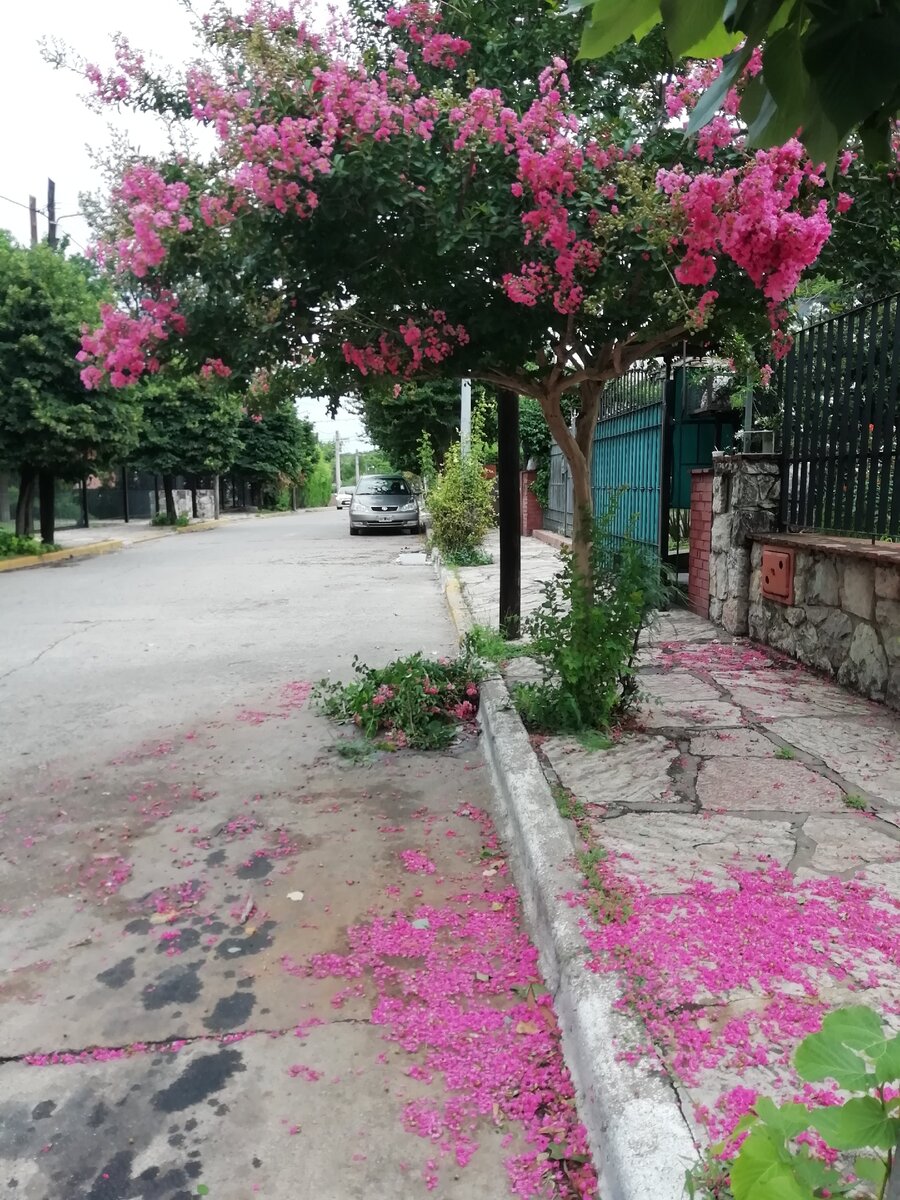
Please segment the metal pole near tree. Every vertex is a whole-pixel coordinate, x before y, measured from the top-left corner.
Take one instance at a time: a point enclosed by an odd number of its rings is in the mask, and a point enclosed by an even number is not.
[[[498,394],[498,483],[500,551],[499,622],[501,631],[506,638],[515,639],[520,636],[521,616],[521,528],[519,422],[519,396],[514,392],[502,389]]]
[[[335,430],[335,437],[334,441],[335,451],[335,489],[338,493],[341,488],[341,442],[339,433]]]
[[[461,455],[463,459],[467,459],[471,445],[472,415],[471,384],[471,379],[462,379],[460,393],[460,439]]]

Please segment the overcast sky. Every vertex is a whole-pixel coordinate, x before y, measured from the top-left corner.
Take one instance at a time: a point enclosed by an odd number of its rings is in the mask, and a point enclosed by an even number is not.
[[[70,234],[77,248],[84,248],[90,236],[79,211],[79,193],[97,190],[100,184],[86,147],[101,148],[109,144],[111,125],[126,131],[131,142],[152,153],[166,144],[152,119],[110,110],[98,115],[83,104],[86,84],[73,72],[56,70],[43,61],[38,43],[42,37],[58,38],[83,57],[105,68],[113,63],[112,35],[121,31],[135,47],[164,62],[179,64],[194,56],[190,21],[177,0],[45,0],[34,8],[20,0],[7,0],[0,46],[0,112],[4,113],[0,161],[0,224],[24,244],[29,238],[28,196],[36,195],[39,211],[46,208],[47,177],[55,179],[60,231]],[[322,439],[333,440],[335,426],[321,401],[300,401],[301,414],[313,420]],[[348,450],[367,445],[358,419],[342,411],[336,425]],[[46,237],[46,216],[38,216],[39,236]]]

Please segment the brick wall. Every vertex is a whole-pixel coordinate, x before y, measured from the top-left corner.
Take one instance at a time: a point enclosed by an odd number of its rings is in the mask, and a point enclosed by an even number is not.
[[[689,606],[695,613],[705,618],[709,616],[710,584],[710,563],[712,516],[713,473],[711,469],[692,471],[688,598]]]
[[[543,526],[543,513],[539,503],[531,488],[536,476],[536,470],[525,470],[520,473],[521,536],[531,536],[535,530],[541,530]]]

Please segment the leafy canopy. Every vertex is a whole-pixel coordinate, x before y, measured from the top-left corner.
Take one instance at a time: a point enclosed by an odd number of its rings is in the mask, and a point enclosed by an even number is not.
[[[103,390],[86,392],[80,380],[75,356],[79,348],[82,325],[97,322],[104,287],[87,261],[79,257],[66,257],[43,244],[25,250],[0,230],[0,462],[17,470],[26,466],[76,478],[86,469],[121,461],[134,444],[140,410],[137,395]]]
[[[728,89],[737,81],[758,47],[762,48],[762,74],[743,96],[740,109],[753,145],[771,147],[799,133],[813,160],[833,164],[848,135],[858,130],[868,157],[884,159],[891,157],[891,131],[900,111],[900,78],[896,66],[900,53],[900,2],[893,0],[763,0],[570,0],[569,11],[590,7],[591,13],[582,35],[581,54],[587,58],[603,57],[632,35],[639,41],[661,22],[673,58],[725,59],[722,74],[709,84],[693,115],[691,129],[697,131],[714,118]]]

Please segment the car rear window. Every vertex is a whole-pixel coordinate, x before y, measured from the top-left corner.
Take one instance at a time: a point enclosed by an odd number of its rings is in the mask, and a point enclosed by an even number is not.
[[[356,489],[357,494],[364,495],[411,495],[411,489],[405,480],[398,478],[391,478],[371,477],[362,479]]]

